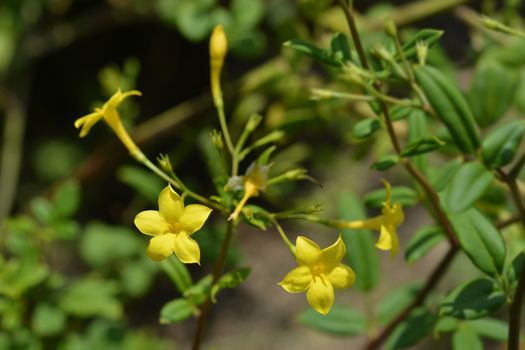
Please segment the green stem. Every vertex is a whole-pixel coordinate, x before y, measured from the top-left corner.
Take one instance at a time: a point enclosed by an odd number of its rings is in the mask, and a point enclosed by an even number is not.
[[[222,133],[223,133],[225,141],[227,148],[230,153],[232,157],[232,175],[236,167],[236,163],[234,161],[236,152],[232,142],[231,138],[227,124],[225,115],[224,110],[224,104],[222,98],[220,100],[214,101],[215,106],[217,111],[220,124]]]
[[[232,237],[236,227],[237,222],[236,220],[232,220],[228,222],[226,234],[223,240],[220,253],[218,258],[214,266],[213,272],[212,287],[220,277],[224,266]],[[196,350],[200,349],[201,343],[204,333],[212,303],[209,295],[204,303],[198,318],[196,331],[193,340],[192,346],[192,350]]]
[[[277,220],[274,219],[273,222],[276,228],[287,247],[293,256],[295,256],[295,247],[291,242],[284,231],[280,225]]]

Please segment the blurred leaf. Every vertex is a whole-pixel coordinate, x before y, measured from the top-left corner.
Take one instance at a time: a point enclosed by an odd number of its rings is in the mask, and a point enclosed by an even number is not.
[[[514,257],[510,263],[507,269],[506,274],[507,278],[511,285],[512,286],[517,287],[518,280],[525,262],[525,251],[522,251]]]
[[[60,307],[69,314],[79,317],[94,317],[98,316],[110,319],[119,319],[123,313],[121,302],[117,296],[119,289],[117,284],[113,281],[105,280],[93,277],[87,277],[76,282],[66,290],[60,301]]]
[[[416,109],[412,110],[408,109],[409,110],[408,119],[408,139],[409,145],[427,135],[427,120],[424,112]],[[421,155],[412,157],[412,161],[417,168],[424,173],[428,172],[427,171],[427,157],[424,155]]]
[[[464,324],[457,329],[452,338],[453,350],[462,350],[466,349],[473,350],[483,350],[483,345],[478,335],[469,327]]]
[[[36,259],[38,257],[28,256],[24,256],[22,260],[12,259],[4,263],[4,262],[0,260],[0,295],[4,295],[14,299],[18,298],[24,294],[27,291],[43,282],[49,275],[49,267]]]
[[[142,255],[142,258],[135,260],[128,260],[124,263],[118,269],[121,279],[121,285],[123,292],[133,297],[138,297],[143,295],[148,292],[156,275],[157,265],[146,257]]]
[[[494,175],[478,162],[470,162],[462,165],[457,172],[452,178],[450,183],[446,190],[446,206],[449,211],[455,213],[459,213],[467,209],[473,205],[475,201],[479,199],[486,191],[492,182]]]
[[[484,139],[482,145],[482,149],[483,161],[486,166],[490,168],[495,169],[511,163],[520,144],[525,130],[525,122],[522,120],[515,120],[504,123],[492,130]]]
[[[430,29],[421,29],[416,33],[409,38],[402,46],[404,54],[407,59],[412,59],[417,58],[417,44],[422,43],[426,44],[429,48],[433,46],[440,39],[444,32],[445,31],[440,30]]]
[[[56,191],[53,196],[53,203],[55,207],[57,214],[61,217],[69,217],[76,213],[80,204],[81,196],[81,190],[78,181],[74,179],[70,179],[63,183]]]
[[[35,149],[33,155],[33,166],[38,177],[45,181],[53,181],[62,179],[71,175],[74,169],[84,157],[79,143],[62,140],[54,138],[56,139],[50,139],[42,144],[39,144],[38,148]]]
[[[398,186],[392,188],[392,202],[401,204],[404,206],[412,206],[418,202],[418,196],[416,192],[412,189],[408,187]],[[382,203],[386,201],[386,191],[384,188],[373,191],[369,193],[365,196],[365,205],[369,207],[378,208],[382,207]]]
[[[178,298],[180,299],[175,299],[165,304],[162,308],[160,312],[160,324],[168,324],[177,322],[185,319],[189,317],[193,314],[194,307],[188,300],[183,298]]]
[[[236,270],[229,272],[220,277],[218,281],[211,287],[210,296],[213,303],[217,303],[216,296],[218,292],[222,289],[229,288],[234,288],[241,284],[249,275],[252,269],[248,268],[241,268]]]
[[[405,253],[405,260],[410,264],[418,260],[423,257],[437,244],[442,241],[445,237],[443,233],[441,228],[437,226],[425,226],[416,231],[411,237],[409,241],[406,246]]]
[[[232,13],[235,20],[235,25],[242,31],[254,28],[261,20],[264,16],[265,10],[265,3],[261,0],[232,0],[230,7]]]
[[[45,303],[38,303],[33,313],[31,321],[32,328],[35,333],[40,336],[51,336],[56,335],[61,333],[65,327],[66,323],[66,317],[65,313],[61,310],[55,307]]]
[[[382,157],[371,165],[370,168],[377,171],[384,171],[389,169],[396,165],[399,161],[400,160],[399,156],[395,155],[387,155]]]
[[[314,59],[331,66],[337,67],[341,67],[343,63],[339,58],[335,56],[331,50],[327,50],[319,48],[316,46],[300,39],[293,39],[283,44],[283,45],[308,56]]]
[[[445,316],[444,317],[440,317],[435,326],[434,327],[433,333],[435,338],[439,337],[440,333],[449,333],[457,329],[460,323],[457,318]]]
[[[32,213],[42,224],[50,225],[56,217],[56,213],[55,209],[50,201],[45,198],[41,197],[37,197],[30,202],[30,205]]]
[[[213,277],[210,273],[202,278],[196,283],[190,287],[186,289],[183,295],[187,299],[192,301],[196,305],[200,305],[207,299],[213,278]]]
[[[165,182],[152,173],[142,168],[135,166],[123,166],[118,170],[117,175],[120,181],[131,187],[151,203],[156,203],[159,193],[166,184]]]
[[[193,282],[186,266],[176,257],[176,256],[172,255],[160,263],[162,269],[170,278],[173,281],[179,292],[184,293],[189,287],[193,285]]]
[[[378,253],[374,246],[374,236],[370,230],[359,230],[343,229],[341,233],[347,249],[346,259],[355,272],[358,277],[356,280],[355,287],[363,291],[368,291],[374,288],[379,279],[380,267]],[[340,196],[338,203],[338,209],[339,217],[344,220],[356,220],[366,218],[366,214],[359,198],[353,195],[344,194]]]
[[[366,139],[373,135],[376,131],[382,128],[382,124],[381,124],[380,120],[373,118],[367,118],[360,121],[353,125],[352,132],[352,136],[358,139]]]
[[[508,332],[508,323],[504,322],[497,319],[489,318],[480,319],[467,322],[469,326],[474,332],[481,336],[497,341],[502,342],[507,340]]]
[[[119,226],[112,226],[96,222],[92,222],[87,225],[80,241],[80,252],[84,260],[94,267],[101,267],[111,262],[118,261],[123,258],[129,257],[145,249],[145,245],[143,246],[142,242],[137,233],[128,228]]]
[[[352,57],[351,51],[348,39],[346,35],[342,33],[336,33],[332,38],[330,46],[334,56],[339,60],[343,62],[351,61]]]
[[[298,322],[319,331],[335,335],[346,336],[350,336],[365,333],[367,329],[366,321],[364,315],[358,311],[351,308],[335,304],[327,315],[322,315],[312,309],[307,309],[300,313],[298,317]]]
[[[500,233],[492,223],[480,212],[474,208],[472,208],[460,214],[449,214],[449,218],[455,231],[462,249],[468,256],[475,266],[487,274],[493,276],[499,276],[503,271],[506,254],[505,244]]]
[[[402,151],[401,154],[402,157],[410,157],[422,154],[431,152],[439,148],[444,145],[444,142],[440,140],[434,136],[424,136],[408,143]]]
[[[424,308],[418,308],[413,311],[404,321],[399,324],[388,339],[386,349],[404,349],[413,346],[426,336],[430,334],[437,320],[437,317]]]
[[[502,290],[492,281],[487,279],[477,279],[465,283],[455,288],[442,302],[439,309],[439,314],[469,320],[481,318],[497,310],[506,303],[506,297]]]
[[[404,309],[412,302],[421,288],[419,284],[412,283],[397,288],[395,289],[385,297],[381,301],[378,306],[377,313],[380,324],[386,324],[392,320]]]
[[[444,164],[439,167],[435,168],[431,168],[428,172],[430,180],[437,192],[441,192],[449,185],[451,180],[462,166],[462,163],[460,159],[453,159]]]

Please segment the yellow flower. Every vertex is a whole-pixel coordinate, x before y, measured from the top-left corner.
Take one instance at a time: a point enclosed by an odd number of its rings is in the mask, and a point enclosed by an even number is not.
[[[340,226],[342,227],[359,229],[357,228],[364,228],[376,230],[380,232],[380,236],[376,246],[378,249],[385,250],[390,250],[392,258],[399,252],[399,239],[397,233],[397,227],[403,223],[404,219],[403,207],[398,203],[391,204],[391,185],[385,180],[383,180],[386,188],[386,192],[387,196],[386,200],[383,204],[382,215],[372,218],[364,220],[358,220],[349,222]]]
[[[334,301],[334,288],[339,289],[347,288],[353,285],[355,281],[355,272],[349,267],[340,263],[346,252],[346,248],[340,236],[334,244],[322,250],[319,247],[316,243],[303,236],[299,236],[296,241],[296,249],[295,254],[298,267],[289,272],[279,284],[289,293],[295,293],[306,292],[307,299],[312,308],[325,316],[330,310]]]
[[[100,108],[96,108],[94,112],[76,120],[74,124],[77,129],[81,128],[79,137],[85,137],[96,123],[102,118],[112,129],[132,155],[137,156],[141,152],[130,137],[128,133],[125,129],[121,121],[119,113],[117,109],[124,99],[132,95],[141,96],[141,92],[134,90],[122,93],[120,89]]]
[[[244,176],[235,176],[230,178],[226,186],[229,189],[237,189],[244,188],[244,195],[237,205],[235,209],[228,218],[228,220],[236,220],[249,198],[259,195],[259,191],[265,190],[269,170],[271,165],[260,165],[256,163],[252,163],[248,168]]]
[[[226,54],[227,53],[228,45],[227,38],[221,25],[217,25],[214,29],[211,36],[209,45],[210,61],[210,69],[211,85],[212,93],[214,100],[215,104],[220,104],[222,100],[222,94],[220,84],[220,76]]]
[[[164,259],[173,253],[184,263],[195,263],[200,264],[200,250],[198,244],[190,236],[201,228],[204,224],[211,212],[211,209],[203,205],[197,204],[192,204],[184,206],[183,201],[179,195],[169,185],[159,193],[158,201],[159,211],[151,210],[147,210],[139,213],[135,218],[134,223],[141,232],[147,235],[153,236],[150,241],[147,250],[147,254],[152,260],[159,261]]]

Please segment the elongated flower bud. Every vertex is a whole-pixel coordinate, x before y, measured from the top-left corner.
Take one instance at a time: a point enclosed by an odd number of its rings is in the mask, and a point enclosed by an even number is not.
[[[228,46],[227,39],[223,29],[221,25],[217,25],[214,30],[211,36],[209,49],[210,55],[210,73],[211,85],[212,93],[215,104],[221,103],[222,99],[222,94],[220,84],[220,76],[225,57],[227,52]]]

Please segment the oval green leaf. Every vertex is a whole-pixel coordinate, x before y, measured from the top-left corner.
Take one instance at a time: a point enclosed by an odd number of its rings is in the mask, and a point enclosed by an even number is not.
[[[401,204],[404,206],[412,206],[417,203],[419,199],[416,191],[411,188],[402,186],[392,187],[392,202]],[[382,203],[386,201],[386,190],[383,188],[371,192],[366,195],[364,200],[367,207],[379,208],[382,207]]]
[[[493,169],[506,165],[512,162],[525,131],[525,121],[521,120],[514,120],[499,126],[486,136],[482,145],[482,151],[483,161],[486,166]]]
[[[352,129],[352,136],[357,139],[366,139],[373,135],[376,131],[382,128],[381,122],[377,119],[373,118],[368,118],[360,121],[355,124]]]
[[[453,335],[452,339],[453,349],[456,350],[466,350],[464,349],[473,350],[483,350],[483,345],[478,335],[471,328],[466,325],[461,325]]]
[[[445,238],[441,228],[437,226],[425,226],[414,233],[407,244],[405,252],[405,260],[410,264],[418,260],[426,255],[431,249]]]
[[[473,205],[475,201],[481,197],[490,185],[493,179],[493,174],[478,162],[470,162],[462,165],[452,178],[450,183],[446,190],[446,203],[447,209],[451,212],[458,213],[467,209]]]
[[[175,299],[165,304],[162,308],[160,312],[160,324],[168,324],[173,323],[184,320],[192,315],[194,310],[194,306],[188,300],[183,298],[178,298],[180,299]]]

